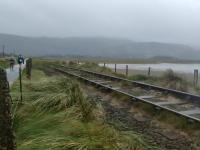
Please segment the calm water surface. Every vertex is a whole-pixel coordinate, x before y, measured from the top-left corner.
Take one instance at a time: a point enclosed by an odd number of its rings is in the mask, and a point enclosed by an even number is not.
[[[149,66],[152,70],[159,71],[166,71],[167,69],[171,69],[175,72],[182,73],[193,73],[194,71],[194,69],[198,69],[200,72],[200,64],[183,64],[167,63],[161,63],[159,64],[117,64],[117,69],[125,69],[126,67],[126,65],[128,65],[129,69],[135,70],[133,69],[140,70],[147,70]],[[106,64],[106,66],[110,68],[114,68],[116,66],[113,64]],[[103,66],[103,64],[100,64],[98,65]]]

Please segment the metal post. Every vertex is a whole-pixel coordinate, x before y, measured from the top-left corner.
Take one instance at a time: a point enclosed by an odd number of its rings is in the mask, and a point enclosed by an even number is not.
[[[150,76],[151,72],[151,67],[149,67],[148,70],[148,76]]]
[[[117,71],[117,65],[115,63],[115,74]]]
[[[196,87],[198,83],[198,70],[196,68],[194,71],[194,86]]]
[[[128,65],[126,65],[126,76],[128,76]]]
[[[22,93],[22,75],[21,71],[22,73],[21,68],[21,63],[19,69],[19,73],[20,87],[20,99],[21,105],[23,100]]]

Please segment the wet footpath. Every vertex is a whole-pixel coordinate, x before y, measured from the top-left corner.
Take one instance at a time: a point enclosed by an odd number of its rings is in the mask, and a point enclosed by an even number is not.
[[[19,76],[19,65],[17,64],[18,65],[14,65],[13,70],[12,70],[9,68],[6,69],[7,74],[7,78],[10,86],[12,86],[12,84],[13,84],[15,80],[17,80]],[[25,67],[25,64],[23,64],[21,65],[22,71]]]

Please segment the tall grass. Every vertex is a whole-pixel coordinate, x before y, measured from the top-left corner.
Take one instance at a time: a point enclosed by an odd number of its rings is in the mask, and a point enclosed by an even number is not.
[[[96,112],[103,113],[103,109],[95,105],[82,91],[78,83],[62,76],[47,76],[41,71],[33,69],[32,81],[24,79],[23,77],[24,104],[17,110],[14,120],[14,125],[16,132],[18,150],[30,150],[34,149],[41,150],[49,149],[47,150],[83,149],[88,150],[116,149],[127,150],[153,149],[143,141],[141,136],[131,132],[118,131],[113,127],[105,123],[103,119],[94,113]],[[18,82],[16,82],[12,88],[12,92],[14,103],[18,96]]]
[[[83,64],[78,66],[80,68],[86,69],[90,69],[94,71],[99,72],[110,74],[114,73],[112,71],[112,69],[106,67],[100,66],[96,63],[92,62],[87,62]]]
[[[94,106],[92,106],[92,103],[89,103],[88,99],[83,93],[79,85],[68,78],[62,78],[57,81],[48,83],[50,85],[45,85],[41,86],[36,90],[42,90],[40,89],[47,91],[51,91],[51,93],[48,93],[34,101],[34,103],[33,104],[38,107],[43,111],[61,111],[70,107],[74,105],[76,105],[79,107],[82,114],[83,119],[86,120],[92,118],[92,114]]]
[[[189,84],[176,74],[170,69],[166,71],[161,78],[161,79],[164,83],[166,87],[178,90],[184,91],[188,91],[188,88]]]
[[[189,87],[191,87],[191,84],[186,81],[171,70],[169,69],[164,72],[162,76],[158,77],[153,76],[141,75],[133,75],[128,78],[131,80],[133,80],[145,82],[152,84],[154,84],[168,88],[169,88],[173,89],[187,92]]]
[[[0,68],[3,68],[4,69],[9,67],[9,63],[8,60],[7,60],[0,58]]]

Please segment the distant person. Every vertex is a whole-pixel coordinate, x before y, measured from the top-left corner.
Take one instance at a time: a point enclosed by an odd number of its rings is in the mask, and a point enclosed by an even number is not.
[[[22,55],[19,55],[18,58],[18,64],[21,64],[19,65],[24,64],[24,59]]]
[[[15,60],[16,59],[12,58],[8,61],[10,61],[10,69],[12,72],[15,64]]]

